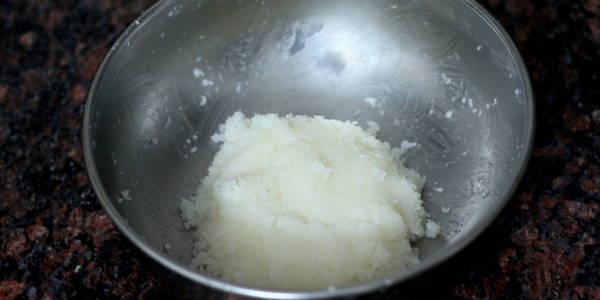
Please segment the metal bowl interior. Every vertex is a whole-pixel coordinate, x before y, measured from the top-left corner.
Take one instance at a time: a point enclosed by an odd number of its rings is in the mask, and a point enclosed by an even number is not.
[[[507,35],[493,19],[473,1],[439,0],[304,0],[220,1],[166,0],[155,4],[118,39],[101,65],[89,94],[84,125],[84,151],[89,174],[101,202],[118,227],[143,251],[171,270],[196,282],[236,294],[272,298],[310,298],[351,295],[385,287],[410,278],[450,257],[469,243],[493,220],[511,196],[525,167],[532,144],[534,107],[529,80],[521,58]],[[418,143],[420,147],[406,156],[407,165],[428,178],[424,196],[426,209],[442,228],[441,235],[435,239],[425,239],[417,243],[422,263],[411,269],[370,282],[329,291],[276,291],[241,286],[200,273],[189,267],[193,238],[184,228],[178,209],[181,199],[192,196],[218,148],[209,138],[229,116],[239,110],[249,115],[257,113],[320,115],[330,118],[360,122],[375,121],[381,126],[380,138],[396,145],[405,140]]]

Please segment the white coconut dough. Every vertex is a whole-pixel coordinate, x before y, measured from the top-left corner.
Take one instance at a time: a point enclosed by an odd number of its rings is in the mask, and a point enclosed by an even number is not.
[[[409,242],[425,236],[425,212],[422,206],[421,193],[424,182],[419,175],[405,167],[392,153],[403,153],[401,149],[394,149],[354,123],[329,120],[320,117],[259,115],[249,118],[238,112],[228,119],[213,138],[221,147],[200,186],[196,198],[184,201],[181,208],[187,226],[193,227],[196,239],[194,263],[196,267],[217,276],[237,283],[256,287],[280,289],[314,289],[349,285],[377,278],[407,268],[419,261]],[[436,226],[428,225],[427,235],[432,237]]]

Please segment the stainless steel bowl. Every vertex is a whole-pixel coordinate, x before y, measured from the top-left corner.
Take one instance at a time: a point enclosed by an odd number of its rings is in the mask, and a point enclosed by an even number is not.
[[[99,69],[89,94],[83,130],[85,157],[91,179],[101,202],[117,226],[143,251],[169,269],[197,283],[237,294],[271,298],[311,298],[352,295],[385,287],[408,279],[452,256],[469,243],[493,220],[511,196],[523,172],[532,144],[534,111],[531,88],[523,62],[507,35],[493,18],[472,0],[302,0],[217,0],[164,0],[149,8],[115,43]],[[439,238],[423,240],[417,244],[423,262],[412,269],[370,282],[331,290],[305,291],[264,290],[224,281],[189,268],[193,238],[183,227],[178,208],[181,199],[193,194],[217,150],[210,137],[224,120],[238,109],[248,114],[265,113],[320,115],[335,119],[363,122],[374,120],[381,126],[380,138],[396,145],[405,140],[416,142],[421,146],[407,156],[407,164],[426,177],[425,206],[443,230]]]

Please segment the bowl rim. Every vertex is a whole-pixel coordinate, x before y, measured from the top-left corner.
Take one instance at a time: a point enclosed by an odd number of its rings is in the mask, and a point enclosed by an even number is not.
[[[481,226],[476,227],[442,253],[435,253],[427,260],[409,269],[379,279],[350,286],[331,289],[301,291],[287,290],[273,290],[244,286],[194,271],[189,267],[181,264],[165,256],[161,252],[151,245],[128,224],[126,220],[118,211],[108,196],[98,175],[93,149],[93,142],[91,138],[94,101],[98,84],[105,73],[104,70],[120,45],[144,26],[146,21],[152,18],[165,7],[171,5],[174,0],[160,0],[144,11],[117,39],[105,55],[95,74],[86,99],[84,118],[82,128],[82,139],[85,164],[94,190],[102,206],[119,230],[132,242],[147,255],[163,266],[179,275],[192,281],[221,291],[249,297],[276,299],[316,299],[351,296],[385,289],[391,286],[411,279],[429,270],[454,256],[465,248],[484,232],[498,216],[515,193],[522,179],[531,156],[534,141],[535,117],[535,103],[530,78],[522,57],[510,36],[496,19],[484,8],[474,0],[462,0],[465,4],[469,8],[487,23],[504,44],[518,68],[528,111],[527,122],[525,130],[524,153],[516,165],[519,169],[509,189],[490,210],[481,222]]]

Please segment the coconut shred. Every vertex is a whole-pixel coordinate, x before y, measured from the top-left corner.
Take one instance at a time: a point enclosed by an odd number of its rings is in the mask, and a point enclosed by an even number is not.
[[[378,129],[372,123],[366,131],[355,123],[329,120],[322,117],[259,115],[249,118],[238,112],[229,118],[212,138],[220,147],[194,198],[182,202],[181,209],[186,225],[192,227],[196,239],[193,263],[200,270],[230,281],[254,287],[281,289],[316,289],[354,284],[374,279],[403,270],[417,263],[418,258],[410,243],[425,236],[434,237],[439,231],[438,225],[426,219],[421,197],[424,179],[403,165],[400,156],[412,144],[406,143],[399,149],[377,139],[375,135]]]

